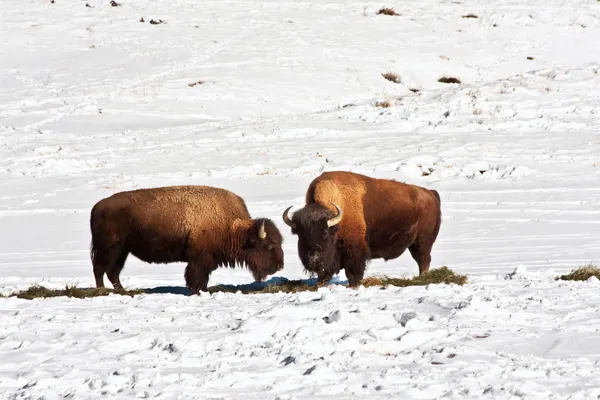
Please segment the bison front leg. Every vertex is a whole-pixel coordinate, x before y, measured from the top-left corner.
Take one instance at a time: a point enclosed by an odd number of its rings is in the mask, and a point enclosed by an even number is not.
[[[216,268],[212,257],[208,255],[203,255],[198,257],[194,260],[188,263],[187,268],[186,266],[184,277],[186,282],[186,286],[190,289],[193,295],[198,295],[200,291],[208,292],[208,283],[210,275]]]
[[[357,244],[353,246],[346,246],[341,256],[341,267],[343,268],[348,279],[348,285],[351,287],[357,287],[364,276],[369,253],[366,244]]]

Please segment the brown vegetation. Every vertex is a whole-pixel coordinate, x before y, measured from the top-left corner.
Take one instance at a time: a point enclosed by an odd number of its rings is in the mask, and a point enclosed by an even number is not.
[[[77,298],[88,298],[106,296],[112,293],[120,295],[132,296],[144,293],[144,290],[140,289],[130,290],[114,290],[103,288],[93,288],[85,289],[74,286],[66,286],[65,289],[49,289],[42,286],[36,285],[24,290],[10,294],[5,297],[15,297],[30,300],[38,298],[66,297]]]
[[[402,81],[401,77],[397,74],[392,72],[387,72],[380,74],[387,80],[399,84],[403,82]]]
[[[463,15],[462,18],[471,18],[473,19],[480,18],[476,15],[471,13],[469,14]]]
[[[463,285],[468,282],[467,276],[456,274],[446,266],[431,270],[413,278],[394,278],[386,276],[378,277],[368,277],[361,280],[360,285],[367,287],[380,287],[384,288],[388,286],[402,287],[415,286],[423,286],[431,284],[452,284]],[[261,289],[257,290],[253,290],[249,288],[242,289],[234,286],[223,285],[214,286],[209,288],[209,293],[222,292],[234,293],[238,291],[244,294],[257,293],[294,293],[306,291],[316,291],[323,285],[310,285],[306,280],[290,280],[283,283],[268,285]]]
[[[383,100],[385,101],[380,101],[376,102],[375,106],[377,107],[384,108],[388,108],[394,105],[396,103],[392,100]]]
[[[584,281],[588,279],[593,276],[600,279],[600,267],[595,266],[591,264],[577,268],[569,273],[555,278],[556,280],[579,281]]]
[[[383,14],[384,15],[392,16],[396,16],[400,15],[392,8],[388,8],[387,7],[379,9],[376,14],[379,15]]]
[[[383,289],[388,286],[404,287],[411,286],[422,286],[432,284],[451,284],[464,285],[469,281],[466,276],[455,273],[447,267],[443,266],[412,278],[393,278],[386,276],[365,278],[359,283],[365,287],[379,287]],[[151,292],[151,290],[138,289],[128,290],[115,290],[103,288],[79,288],[75,286],[67,286],[63,289],[50,289],[39,285],[34,285],[26,290],[15,292],[3,297],[15,297],[30,300],[41,298],[68,297],[80,299],[107,296],[111,294],[126,296],[133,296]],[[218,285],[207,288],[210,294],[218,292],[252,294],[294,293],[308,291],[317,291],[322,285],[312,285],[306,280],[290,280],[282,283],[266,285],[260,289],[252,288],[252,285],[235,286],[231,285]]]
[[[443,76],[437,80],[441,83],[454,84],[460,84],[461,82],[461,80],[459,78],[447,76]]]

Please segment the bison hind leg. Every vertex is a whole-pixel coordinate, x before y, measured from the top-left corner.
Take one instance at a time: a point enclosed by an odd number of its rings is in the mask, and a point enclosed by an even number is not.
[[[94,274],[97,288],[103,288],[104,286],[103,278],[105,272],[114,289],[119,290],[123,288],[119,279],[119,275],[124,266],[128,253],[123,247],[122,245],[113,245],[115,246],[101,247],[94,247],[92,250],[92,261]]]
[[[417,262],[419,269],[419,276],[429,271],[431,260],[431,253],[432,245],[423,244],[416,242],[408,248],[413,258]]]
[[[109,280],[113,286],[117,290],[122,290],[123,288],[119,278],[120,274],[124,267],[124,265],[129,253],[126,249],[121,248],[116,254],[116,257],[113,263],[107,268],[106,273]]]

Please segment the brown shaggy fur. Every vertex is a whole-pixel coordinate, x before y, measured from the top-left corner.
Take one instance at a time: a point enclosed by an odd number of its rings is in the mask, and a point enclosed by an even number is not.
[[[130,252],[144,262],[155,263],[188,262],[185,272],[186,284],[195,295],[201,290],[206,291],[210,273],[221,265],[233,267],[237,264],[245,264],[251,271],[255,279],[261,281],[283,268],[284,259],[282,247],[282,235],[270,219],[252,219],[242,198],[224,189],[205,186],[172,186],[121,192],[99,201],[91,210],[90,223],[92,237],[91,256],[97,288],[104,287],[103,277],[105,273],[115,289],[123,288],[118,277]],[[263,222],[267,236],[262,240],[258,235]]]
[[[306,270],[318,274],[320,282],[328,281],[343,268],[351,286],[356,286],[363,278],[368,260],[381,258],[386,260],[397,259],[407,248],[418,264],[420,275],[430,270],[430,252],[439,232],[441,221],[440,197],[437,191],[390,180],[373,178],[345,171],[325,172],[312,181],[307,191],[305,207],[295,212],[292,217],[292,233],[298,235],[298,254]],[[338,214],[332,203],[336,204],[344,211],[340,223],[328,229],[326,220]]]

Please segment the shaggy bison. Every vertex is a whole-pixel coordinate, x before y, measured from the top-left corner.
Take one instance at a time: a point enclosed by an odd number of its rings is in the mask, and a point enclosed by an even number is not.
[[[188,262],[184,277],[188,288],[195,294],[206,290],[210,274],[219,266],[247,265],[255,280],[260,281],[282,269],[284,262],[281,233],[270,219],[251,219],[243,198],[223,189],[204,186],[172,186],[121,192],[101,200],[92,208],[90,217],[91,235],[91,258],[97,287],[104,287],[103,277],[105,273],[115,289],[123,288],[118,277],[130,252],[144,262],[155,263]]]
[[[298,236],[298,253],[306,271],[318,274],[320,283],[326,283],[343,268],[350,286],[356,287],[363,278],[367,262],[372,259],[382,258],[386,261],[397,258],[408,248],[412,256],[418,264],[420,274],[429,270],[431,258],[430,253],[439,231],[441,222],[440,197],[437,191],[390,180],[373,178],[351,172],[336,171],[324,173],[312,181],[306,193],[306,205],[294,213],[291,220],[288,216],[289,206],[283,213],[283,220],[291,227],[292,233]]]

